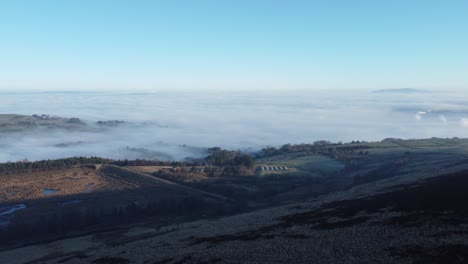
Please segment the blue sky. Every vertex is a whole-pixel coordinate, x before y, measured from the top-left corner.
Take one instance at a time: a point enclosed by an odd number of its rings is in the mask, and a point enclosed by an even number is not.
[[[54,1],[0,0],[0,90],[144,90],[213,89],[217,90],[298,89],[376,89],[410,87],[424,89],[468,89],[468,1],[373,0],[281,1],[269,0],[196,1],[82,0]]]

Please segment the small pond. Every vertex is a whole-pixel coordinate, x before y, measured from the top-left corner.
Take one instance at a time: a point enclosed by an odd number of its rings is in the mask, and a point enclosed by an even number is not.
[[[42,193],[48,195],[56,194],[56,193],[60,191],[61,190],[49,189],[43,189]]]

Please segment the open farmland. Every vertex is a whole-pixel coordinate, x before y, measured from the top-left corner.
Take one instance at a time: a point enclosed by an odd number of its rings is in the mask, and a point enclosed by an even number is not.
[[[284,173],[290,171],[290,172],[309,173],[321,176],[342,170],[344,168],[344,164],[339,161],[335,160],[323,155],[315,154],[305,154],[291,153],[289,154],[282,154],[259,159],[257,161],[257,167],[285,167],[289,168],[285,171],[261,171],[261,175],[272,174],[279,174]]]
[[[369,153],[388,153],[395,152],[399,153],[404,152],[413,153],[430,152],[457,154],[468,154],[468,140],[459,138],[444,139],[438,138],[432,138],[430,139],[407,140],[395,139],[388,139],[378,142],[365,142],[335,146],[338,149],[343,149],[356,148],[365,151],[369,151]]]

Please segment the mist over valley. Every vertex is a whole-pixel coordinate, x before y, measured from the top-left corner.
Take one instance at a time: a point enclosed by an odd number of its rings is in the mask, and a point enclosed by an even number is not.
[[[96,156],[117,159],[143,159],[182,160],[188,157],[204,157],[207,148],[216,146],[227,149],[253,152],[268,146],[280,146],[284,144],[311,143],[318,140],[349,142],[353,140],[378,141],[389,137],[407,139],[437,137],[466,137],[468,130],[468,98],[461,92],[448,92],[440,91],[420,93],[397,89],[393,92],[375,93],[371,91],[346,92],[340,91],[286,92],[226,92],[220,93],[199,91],[138,93],[94,92],[2,93],[0,97],[0,112],[6,121],[7,114],[47,116],[64,118],[63,124],[32,125],[23,120],[10,120],[10,129],[4,124],[0,129],[0,145],[3,150],[0,154],[0,161],[37,160],[62,158],[76,156]],[[70,122],[70,118],[77,118],[77,123]]]

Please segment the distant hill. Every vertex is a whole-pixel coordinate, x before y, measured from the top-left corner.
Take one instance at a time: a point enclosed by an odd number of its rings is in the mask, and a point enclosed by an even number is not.
[[[373,91],[373,93],[427,93],[430,91],[426,90],[410,88],[397,88],[395,89],[385,89]]]
[[[21,131],[25,129],[35,128],[39,127],[46,128],[65,128],[72,129],[76,128],[85,127],[87,123],[85,123],[78,118],[65,118],[57,116],[50,116],[45,114],[39,115],[35,115],[37,114],[31,116],[27,115],[7,114],[0,114],[0,132],[4,132]]]

